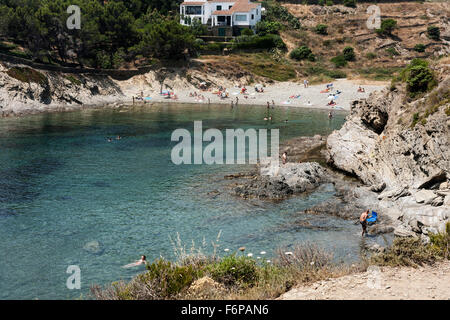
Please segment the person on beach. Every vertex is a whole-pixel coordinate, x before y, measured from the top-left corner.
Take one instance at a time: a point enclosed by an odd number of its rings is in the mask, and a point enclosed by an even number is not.
[[[272,108],[276,107],[275,106],[275,102],[276,101],[272,100]]]
[[[239,101],[239,99],[240,98],[236,97],[236,101],[235,105],[237,106]]]
[[[328,118],[331,119],[332,119],[333,116],[331,110],[328,115]]]
[[[362,226],[362,236],[364,236],[365,232],[367,235],[367,219],[369,215],[369,210],[367,210],[361,214],[360,218],[360,222]]]
[[[271,102],[267,101],[267,109],[270,109],[270,103]]]
[[[286,164],[287,160],[287,154],[285,151],[282,155],[282,163],[285,164]]]

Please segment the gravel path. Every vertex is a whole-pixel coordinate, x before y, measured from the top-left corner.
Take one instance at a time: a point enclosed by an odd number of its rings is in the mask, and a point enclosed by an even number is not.
[[[317,282],[311,285],[293,289],[281,296],[280,299],[285,300],[431,300],[450,300],[450,261],[445,261],[432,266],[428,266],[416,268],[405,267],[397,268],[384,267],[380,268],[371,266],[368,272],[341,277]]]

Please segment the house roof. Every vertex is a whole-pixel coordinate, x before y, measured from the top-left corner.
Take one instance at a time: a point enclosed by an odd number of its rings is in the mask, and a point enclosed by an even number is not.
[[[192,5],[194,6],[199,5],[203,5],[207,3],[205,2],[184,2],[180,4],[183,5]]]
[[[214,0],[208,2],[235,2],[235,4],[228,10],[221,10],[215,11],[211,14],[216,15],[231,15],[235,12],[248,12],[253,9],[257,8],[261,4],[257,3],[253,3],[248,1],[250,0],[239,0],[227,1]]]
[[[211,14],[214,15],[232,15],[233,12],[230,10],[218,10],[216,11],[215,11]]]
[[[260,5],[258,4],[249,2],[248,0],[240,0],[242,1],[237,0],[239,1],[229,10],[232,10],[234,12],[247,12],[258,7]]]

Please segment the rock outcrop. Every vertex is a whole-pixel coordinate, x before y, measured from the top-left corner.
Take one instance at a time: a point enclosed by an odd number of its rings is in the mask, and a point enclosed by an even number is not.
[[[345,124],[340,130],[332,133],[327,140],[326,157],[329,164],[359,179],[373,191],[379,193],[378,201],[384,203],[385,212],[395,212],[401,224],[396,227],[394,234],[400,236],[420,235],[444,230],[445,224],[450,219],[449,192],[450,170],[450,117],[447,113],[450,109],[450,73],[447,65],[436,71],[441,84],[427,95],[415,101],[409,102],[403,89],[387,89],[374,93],[366,100],[355,101]]]
[[[398,112],[402,104],[400,97],[395,93],[386,90],[381,92],[372,94],[367,101],[357,101],[353,104],[351,113],[342,129],[333,133],[328,137],[327,144],[328,163],[352,175],[356,176],[368,185],[376,185],[385,184],[388,189],[401,187],[405,184],[416,189],[430,184],[446,181],[450,176],[450,158],[449,129],[444,105],[439,111],[429,116],[425,125],[417,125],[413,128],[391,127],[386,130],[388,119],[388,114]]]
[[[322,183],[328,180],[328,176],[325,169],[317,163],[312,162],[300,163],[288,163],[281,165],[271,162],[260,167],[260,172],[250,180],[236,186],[234,189],[235,194],[243,198],[253,198],[277,200],[283,199],[291,195],[310,191],[316,188]]]

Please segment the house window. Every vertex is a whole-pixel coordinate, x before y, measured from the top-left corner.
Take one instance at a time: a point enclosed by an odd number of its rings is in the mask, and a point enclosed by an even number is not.
[[[202,7],[200,6],[186,6],[185,11],[186,9],[185,14],[188,15],[201,15],[202,13]]]
[[[235,20],[235,21],[242,22],[246,22],[247,20],[247,15],[237,14]]]
[[[233,6],[231,4],[228,9],[230,10]]]
[[[216,8],[217,12],[218,11],[222,10],[222,5],[217,5]]]
[[[218,16],[217,19],[218,22],[225,22],[225,16]]]
[[[252,20],[254,20],[254,14],[252,14],[251,17]]]
[[[259,10],[257,8],[256,13],[258,16],[259,14]]]

